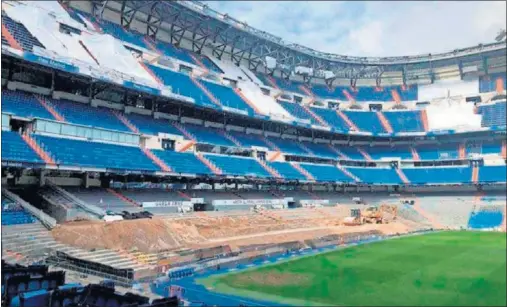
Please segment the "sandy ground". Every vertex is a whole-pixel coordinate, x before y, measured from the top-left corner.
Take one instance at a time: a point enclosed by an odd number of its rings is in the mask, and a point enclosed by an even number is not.
[[[341,220],[349,214],[349,209],[345,210],[341,208],[322,208],[318,209],[303,209],[279,211],[245,216],[200,216],[196,218],[167,219],[159,218],[121,221],[110,223],[85,221],[66,223],[51,231],[56,240],[70,245],[87,249],[102,248],[131,251],[136,250],[146,253],[158,253],[164,251],[186,248],[196,248],[216,246],[226,244],[233,247],[255,244],[278,243],[307,240],[328,235],[376,230],[386,234],[393,233],[404,233],[417,227],[415,223],[400,219],[389,224],[377,225],[370,224],[359,226],[342,226]]]

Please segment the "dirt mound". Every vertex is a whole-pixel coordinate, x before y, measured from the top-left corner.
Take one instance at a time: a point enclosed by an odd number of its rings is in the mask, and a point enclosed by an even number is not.
[[[290,210],[276,212],[276,219],[262,215],[234,216],[198,217],[175,219],[166,219],[160,218],[120,221],[111,223],[97,222],[73,222],[65,224],[51,231],[55,239],[67,244],[87,249],[100,248],[131,251],[136,250],[147,253],[151,253],[184,248],[195,248],[215,246],[226,244],[232,247],[251,244],[278,243],[307,240],[328,235],[364,231],[377,230],[386,234],[403,233],[410,230],[415,226],[399,221],[394,223],[379,225],[365,225],[352,227],[340,226],[341,217],[345,213],[338,210],[303,210]]]

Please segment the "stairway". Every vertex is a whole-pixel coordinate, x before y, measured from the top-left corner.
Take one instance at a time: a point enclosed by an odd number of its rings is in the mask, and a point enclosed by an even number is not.
[[[397,90],[396,89],[392,89],[391,91],[391,95],[393,99],[393,100],[396,104],[400,104],[401,103],[401,99],[399,94]]]
[[[179,189],[177,192],[179,196],[185,199],[189,200],[192,198],[189,195],[184,192],[180,191]]]
[[[361,180],[356,176],[350,172],[345,168],[338,164],[337,163],[336,167],[347,176],[352,179],[356,182],[361,182]]]
[[[160,159],[152,153],[149,149],[145,148],[142,148],[143,153],[149,158],[159,167],[165,172],[171,172],[172,170],[171,168]]]
[[[122,194],[121,193],[109,188],[105,189],[110,193],[118,198],[124,202],[130,205],[132,205],[136,207],[141,207],[141,205],[129,198],[128,198]]]
[[[421,123],[422,121],[424,131],[429,131],[429,127],[428,120],[427,112],[424,108],[420,113],[421,117]]]
[[[157,84],[161,86],[165,86],[163,82],[142,60],[140,60],[138,62],[143,69],[152,77]]]
[[[194,135],[187,130],[184,126],[177,122],[173,121],[172,124],[175,128],[179,130],[187,139],[191,140],[196,141],[196,139]]]
[[[479,167],[477,166],[473,166],[472,173],[472,177],[471,179],[472,183],[477,184],[479,180]]]
[[[228,133],[226,132],[228,131],[222,131],[223,136],[235,144],[236,146],[241,147],[242,147],[242,144],[234,137]]]
[[[308,181],[316,181],[314,177],[309,172],[304,169],[298,164],[294,162],[289,162],[291,165],[292,166],[303,175],[305,176]]]
[[[266,164],[265,161],[258,159],[256,159],[259,164],[274,178],[278,179],[283,178],[276,170]]]
[[[459,155],[459,159],[466,159],[466,147],[464,143],[460,143],[459,146],[458,151]]]
[[[273,77],[268,75],[267,77],[266,75],[266,79],[271,86],[272,87],[275,89],[280,90],[280,89],[277,85],[275,79],[274,81]]]
[[[422,209],[419,205],[417,200],[415,200],[415,204],[411,207],[416,211],[423,217],[431,223],[433,227],[439,229],[443,229],[444,227],[436,218]]]
[[[1,28],[1,33],[2,35],[7,41],[12,48],[22,51],[23,49],[19,43],[17,41],[12,35],[2,21]]]
[[[127,119],[124,115],[117,111],[112,111],[117,118],[127,127],[131,130],[131,132],[138,134],[140,133],[138,128]]]
[[[56,165],[56,163],[49,153],[43,150],[37,143],[29,134],[26,133],[21,135],[22,139],[26,142],[31,149],[36,152],[39,157],[47,164],[52,165]]]
[[[358,152],[364,157],[366,161],[372,161],[372,158],[371,157],[363,148],[357,147]]]
[[[411,146],[410,148],[412,155],[413,160],[416,161],[420,161],[420,157],[417,151],[414,147]]]
[[[507,157],[507,143],[504,139],[502,142],[501,153],[502,158],[506,159]]]
[[[195,63],[202,69],[204,73],[200,76],[205,76],[209,74],[209,72],[208,68],[204,65],[200,59],[194,55],[190,53],[190,56]]]
[[[402,169],[398,168],[395,168],[396,172],[401,180],[404,184],[410,184],[410,182],[406,176],[403,172]]]
[[[357,131],[359,131],[358,127],[349,119],[347,115],[342,112],[342,111],[337,109],[336,112],[339,117],[349,126],[350,130]]]
[[[200,82],[193,76],[190,76],[191,81],[204,92],[205,95],[216,105],[221,108],[222,106],[222,105],[218,99]]]
[[[222,175],[223,173],[221,169],[216,166],[216,165],[206,158],[200,153],[198,153],[196,152],[195,154],[198,159],[203,163],[216,175]]]
[[[342,92],[349,102],[354,103],[355,101],[355,100],[352,95],[347,91],[349,90],[343,89]]]
[[[313,104],[313,101],[314,103],[316,99],[314,93],[305,85],[299,85],[299,89],[304,92],[307,96],[311,98],[311,100],[307,103],[309,104]]]
[[[393,130],[391,125],[387,118],[386,118],[382,112],[378,111],[377,110],[376,114],[378,118],[382,125],[382,126],[387,133],[393,133]]]
[[[319,116],[312,111],[307,105],[301,104],[302,108],[311,116],[319,123],[323,126],[327,127],[331,126]]]
[[[39,95],[35,95],[34,93],[34,96],[41,105],[58,121],[66,122],[63,116],[57,112],[50,102],[46,101],[45,97]]]
[[[243,94],[239,88],[234,88],[233,91],[249,106],[254,110],[255,114],[262,114],[259,110],[254,103],[253,103]]]
[[[503,94],[505,90],[502,78],[500,77],[495,80],[496,82],[496,90],[497,94],[501,95],[502,94]]]
[[[313,151],[308,148],[307,146],[300,142],[297,142],[297,145],[302,149],[308,153],[308,154],[313,156],[315,155]]]
[[[328,144],[328,147],[334,152],[342,159],[346,160],[350,160],[350,159],[347,155],[343,154],[340,150],[336,149],[335,147],[330,144]]]
[[[266,137],[263,137],[262,139],[268,146],[271,150],[274,150],[279,152],[281,151],[280,148],[279,148],[272,142]]]

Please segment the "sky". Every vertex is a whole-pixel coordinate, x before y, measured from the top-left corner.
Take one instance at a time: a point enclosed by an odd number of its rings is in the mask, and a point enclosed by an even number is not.
[[[205,1],[209,7],[242,21],[253,27],[283,38],[287,42],[293,42],[320,51],[343,55],[360,56],[398,56],[436,53],[493,42],[498,32],[506,27],[506,1],[443,1],[439,2],[425,1],[373,1],[369,2],[357,1]]]

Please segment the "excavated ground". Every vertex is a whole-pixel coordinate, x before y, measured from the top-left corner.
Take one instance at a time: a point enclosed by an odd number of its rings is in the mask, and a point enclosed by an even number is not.
[[[110,223],[85,221],[65,223],[51,232],[56,240],[70,245],[87,249],[100,248],[119,250],[138,250],[145,253],[155,253],[169,250],[187,248],[197,248],[227,245],[233,247],[256,244],[279,243],[312,239],[328,235],[376,230],[386,234],[395,233],[404,233],[417,228],[420,224],[400,218],[388,224],[379,225],[343,226],[341,220],[350,214],[350,208],[332,207],[334,208],[302,209],[256,213],[247,213],[243,216],[214,216],[203,214],[186,218],[158,218],[121,221]]]

